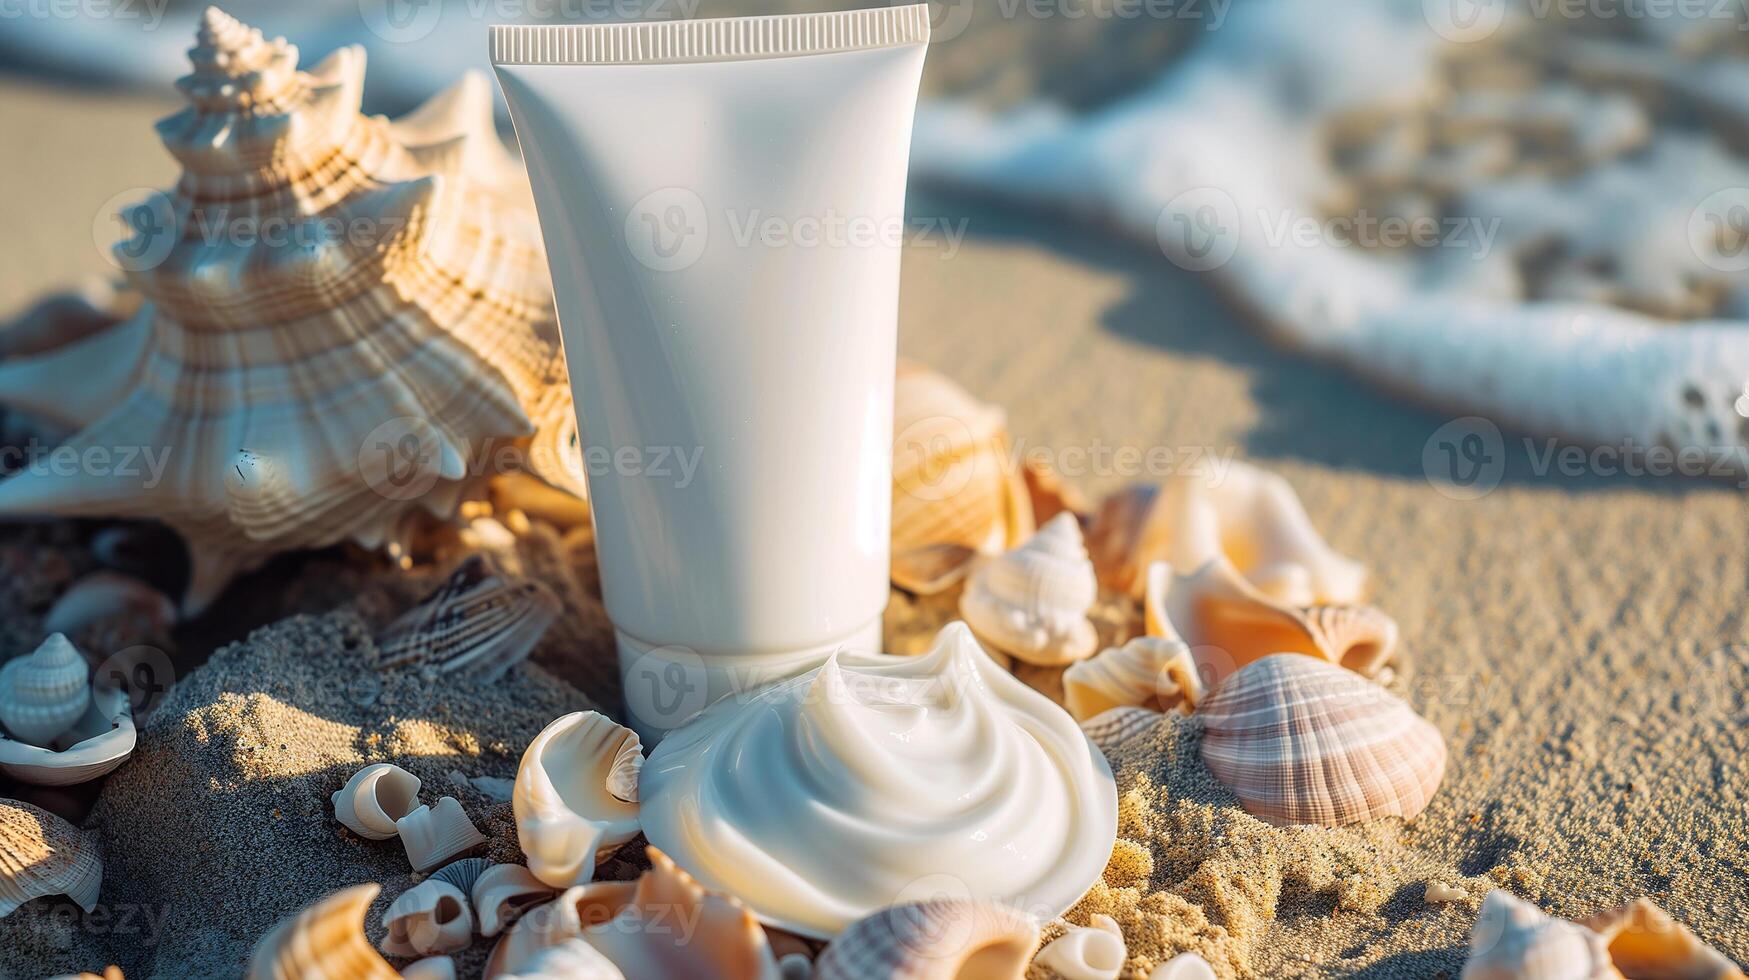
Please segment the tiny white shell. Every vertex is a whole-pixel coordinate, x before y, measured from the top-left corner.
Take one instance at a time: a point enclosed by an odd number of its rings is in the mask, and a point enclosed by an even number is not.
[[[1541,910],[1500,889],[1487,893],[1470,934],[1470,955],[1461,972],[1461,980],[1620,980],[1620,975],[1611,962],[1605,936],[1577,924],[1546,915]]]
[[[640,736],[596,711],[570,713],[552,722],[528,745],[518,769],[512,802],[519,842],[534,876],[557,889],[589,881],[598,857],[626,843],[640,832],[635,782],[643,761]]]
[[[467,895],[450,882],[432,877],[405,891],[393,901],[382,916],[386,933],[380,946],[385,952],[399,956],[417,956],[446,953],[465,948],[471,940],[474,919]]]
[[[416,776],[390,763],[375,763],[360,769],[342,788],[330,795],[336,819],[359,836],[374,840],[384,840],[396,835],[398,821],[412,812],[419,805],[418,796],[422,781]]]
[[[247,974],[248,980],[397,980],[400,976],[366,940],[363,923],[365,913],[381,888],[376,883],[364,883],[336,892],[274,926],[254,947]]]
[[[985,643],[1017,658],[1040,666],[1058,666],[1080,660],[1092,653],[1097,643],[1096,629],[1086,615],[1097,599],[1098,586],[1082,540],[1079,524],[1073,514],[1065,512],[1050,520],[1025,544],[978,565],[958,604],[964,620]]]
[[[66,895],[88,913],[97,905],[102,879],[102,863],[94,840],[58,816],[33,805],[16,800],[0,799],[0,919],[21,905],[39,897]]]
[[[1181,642],[1161,637],[1134,637],[1120,648],[1108,648],[1092,658],[1072,664],[1063,673],[1065,707],[1079,721],[1087,721],[1117,706],[1138,706],[1160,711],[1175,710],[1188,715],[1203,698],[1203,689],[1190,648]]]
[[[936,899],[884,908],[852,924],[826,947],[815,965],[814,980],[860,980],[865,977],[880,977],[894,980],[1021,980],[1037,946],[1039,927],[1027,914],[1001,903],[963,899]]]
[[[90,704],[89,668],[84,659],[63,634],[53,633],[33,652],[6,662],[0,669],[0,723],[15,739],[45,748],[78,721]]]
[[[48,786],[66,786],[90,781],[113,771],[129,757],[136,746],[137,734],[129,692],[123,688],[100,684],[93,686],[91,702],[83,716],[46,748],[11,739],[0,733],[0,772],[26,783]]]
[[[475,882],[470,893],[481,934],[488,937],[496,935],[528,908],[540,903],[553,895],[555,890],[538,879],[525,866],[505,863],[494,865],[484,871]]]
[[[1034,958],[1034,964],[1046,967],[1069,980],[1116,980],[1127,959],[1127,952],[1120,928],[1110,916],[1096,913],[1092,917],[1092,927],[1073,927],[1064,935],[1046,945]]]
[[[1149,980],[1218,980],[1211,965],[1198,954],[1186,952],[1178,955],[1169,961],[1156,967],[1149,975]]]
[[[485,843],[486,839],[474,826],[457,800],[447,796],[439,799],[435,805],[418,807],[396,822],[396,827],[411,865],[416,871],[427,872]]]

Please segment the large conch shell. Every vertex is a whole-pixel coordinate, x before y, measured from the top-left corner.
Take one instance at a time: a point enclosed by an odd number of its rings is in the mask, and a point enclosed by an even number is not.
[[[1267,656],[1247,666],[1213,693],[1198,710],[1205,729],[1201,756],[1213,774],[1239,797],[1246,810],[1272,823],[1341,825],[1389,816],[1411,819],[1424,809],[1444,776],[1447,748],[1438,730],[1390,692],[1356,674],[1314,658],[1292,653]]]
[[[979,639],[1000,651],[1035,665],[1056,666],[1080,660],[1091,654],[1098,643],[1096,629],[1086,615],[1098,598],[1098,587],[1075,516],[1066,512],[1054,518],[1023,544],[978,566],[960,599],[959,611]]]
[[[547,586],[536,580],[509,581],[491,569],[483,556],[475,554],[463,561],[438,588],[383,630],[377,637],[380,668],[417,663],[431,665],[440,673],[461,672],[478,684],[492,683],[532,652],[562,611],[559,600]]]
[[[397,980],[400,976],[370,944],[364,933],[364,914],[381,888],[375,883],[364,883],[338,891],[275,926],[256,945],[249,964],[247,980]]]
[[[1356,603],[1364,599],[1367,577],[1364,567],[1334,551],[1321,538],[1291,486],[1278,475],[1236,460],[1223,465],[1189,469],[1174,474],[1160,485],[1136,485],[1103,501],[1092,523],[1088,546],[1103,585],[1139,597],[1145,589],[1144,571],[1156,561],[1166,561],[1181,569],[1195,569],[1222,555],[1263,595],[1291,606]]]
[[[113,771],[129,758],[137,743],[137,730],[133,717],[131,694],[127,688],[106,683],[92,685],[89,705],[81,717],[47,746],[34,745],[0,735],[0,772],[25,783],[47,786],[64,786],[87,782]]]
[[[1612,964],[1628,980],[1745,980],[1745,973],[1725,956],[1702,942],[1685,926],[1675,920],[1649,899],[1640,899],[1580,920],[1580,924],[1604,936]]]
[[[1001,903],[963,899],[936,899],[887,907],[852,924],[828,945],[815,965],[814,980],[860,980],[869,976],[892,980],[1021,980],[1038,942],[1039,926],[1030,916]]]
[[[1296,608],[1266,595],[1239,574],[1225,556],[1216,556],[1185,575],[1164,561],[1149,567],[1143,607],[1146,633],[1187,644],[1203,683],[1213,690],[1236,671],[1262,657],[1278,653],[1301,653],[1341,666],[1370,678],[1379,676],[1396,652],[1398,626],[1385,612],[1371,605],[1337,605]]]
[[[646,849],[653,867],[634,882],[597,882],[568,889],[554,902],[529,911],[499,942],[486,966],[486,978],[521,975],[543,950],[580,936],[629,978],[684,977],[694,980],[778,980],[778,966],[764,931],[744,905],[732,898],[707,891],[655,847]]]
[[[330,795],[337,820],[359,836],[374,840],[384,840],[397,835],[397,822],[411,813],[419,806],[420,778],[390,763],[376,763],[363,767],[340,789]]]
[[[1035,526],[1024,474],[1012,464],[1004,414],[1000,408],[979,402],[948,378],[916,363],[899,362],[894,393],[893,491],[891,520],[892,582],[911,593],[930,594],[943,591],[964,577],[975,554],[997,552],[1020,543],[1033,533]]]
[[[1111,916],[1097,913],[1092,916],[1092,925],[1087,927],[1072,927],[1063,935],[1045,946],[1034,958],[1034,963],[1045,967],[1068,980],[1116,980],[1126,961],[1127,949],[1120,929]]]
[[[91,704],[89,667],[80,653],[62,633],[51,635],[33,652],[6,662],[0,669],[0,724],[11,737],[35,746],[46,747],[75,725]]]
[[[95,907],[101,887],[102,866],[96,845],[88,836],[58,816],[30,804],[10,799],[0,799],[0,919],[10,914],[21,905],[39,897],[66,895],[88,913]]]
[[[118,259],[147,303],[128,321],[39,355],[10,358],[0,368],[0,398],[33,413],[51,414],[79,431],[66,445],[72,452],[133,446],[141,451],[73,479],[27,470],[0,483],[0,515],[141,517],[163,521],[188,539],[193,565],[184,611],[202,610],[232,577],[278,552],[351,540],[371,549],[386,543],[402,515],[417,507],[447,517],[465,496],[486,491],[478,463],[534,434],[534,408],[565,380],[547,271],[526,183],[494,131],[489,84],[476,72],[399,122],[360,114],[365,51],[343,47],[306,72],[297,70],[297,49],[209,8],[190,54],[194,71],[177,83],[190,106],[158,124],[159,136],[184,169],[174,192],[156,196],[129,216],[137,235],[117,247]]]
[[[1605,936],[1574,923],[1546,915],[1540,910],[1502,890],[1488,892],[1470,932],[1470,954],[1461,972],[1461,980],[1622,980],[1611,961]]]
[[[1188,715],[1205,694],[1191,651],[1183,642],[1152,636],[1131,638],[1121,648],[1108,648],[1092,658],[1071,665],[1063,674],[1065,706],[1078,722],[1085,722],[1115,707],[1132,706],[1163,712],[1174,709]]]
[[[595,711],[568,713],[549,724],[529,745],[519,765],[512,797],[519,843],[536,878],[558,889],[590,881],[598,856],[618,848],[640,832],[637,801],[637,777],[644,761],[639,735]]]

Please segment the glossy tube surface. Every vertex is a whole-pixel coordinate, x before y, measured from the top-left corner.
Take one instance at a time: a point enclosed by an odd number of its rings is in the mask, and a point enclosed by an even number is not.
[[[928,33],[927,7],[920,5],[826,14],[635,24],[492,28],[492,54],[533,186],[552,274],[585,453],[604,597],[617,631],[631,719],[647,733],[664,731],[730,691],[814,666],[835,649],[877,651],[888,588],[892,397],[905,180],[913,111]]]

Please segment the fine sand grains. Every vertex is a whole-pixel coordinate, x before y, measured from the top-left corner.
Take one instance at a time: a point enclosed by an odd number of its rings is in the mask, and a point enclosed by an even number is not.
[[[333,890],[367,880],[383,884],[382,894],[367,917],[367,934],[376,942],[382,909],[414,880],[399,840],[361,840],[333,820],[329,795],[365,763],[394,762],[423,779],[422,802],[454,795],[489,839],[485,853],[498,860],[520,860],[510,808],[466,783],[466,777],[512,778],[524,747],[554,716],[591,707],[589,699],[536,666],[524,664],[490,687],[408,671],[376,672],[368,629],[354,612],[284,620],[216,653],[206,665],[179,682],[143,731],[134,757],[110,779],[88,823],[102,840],[105,871],[99,921],[41,902],[0,923],[0,977],[41,976],[45,971],[91,969],[116,961],[133,977],[239,977],[252,946],[275,922]],[[458,960],[476,971],[490,944],[478,943]]]
[[[1065,918],[1083,926],[1095,912],[1112,916],[1122,928],[1129,951],[1128,975],[1142,976],[1180,952],[1195,951],[1209,961],[1220,977],[1314,977],[1335,974],[1390,978],[1456,977],[1463,961],[1477,900],[1430,906],[1423,899],[1428,882],[1457,885],[1478,898],[1493,886],[1485,879],[1471,879],[1405,844],[1402,821],[1379,821],[1349,828],[1275,827],[1247,814],[1199,760],[1200,725],[1170,714],[1157,725],[1107,749],[1119,788],[1119,838],[1104,877]],[[1041,980],[1050,974],[1035,967],[1031,976]],[[1050,927],[1046,939],[1061,935],[1061,927]]]

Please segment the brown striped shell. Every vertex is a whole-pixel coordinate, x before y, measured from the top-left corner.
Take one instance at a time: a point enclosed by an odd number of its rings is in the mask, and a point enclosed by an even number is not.
[[[66,895],[87,912],[95,907],[101,886],[102,866],[97,847],[87,835],[59,817],[34,805],[15,800],[0,798],[0,918],[8,915],[22,904],[40,897]]]
[[[158,124],[159,136],[183,169],[177,187],[128,212],[134,236],[116,247],[117,260],[146,301],[134,317],[79,341],[0,365],[0,399],[33,413],[51,405],[74,434],[64,448],[131,447],[131,456],[73,479],[28,470],[0,482],[0,514],[153,518],[177,530],[189,543],[194,573],[182,606],[190,614],[204,608],[233,576],[282,551],[353,541],[369,549],[384,546],[407,513],[422,509],[448,518],[466,496],[485,493],[485,463],[540,437],[536,425],[564,419],[570,398],[538,229],[526,183],[493,129],[489,82],[474,72],[409,116],[393,121],[363,114],[364,49],[349,46],[300,71],[297,48],[253,30],[214,8],[207,11],[190,57],[194,71],[177,83],[189,105]],[[565,467],[545,459],[541,472],[561,474]]]
[[[1038,942],[1039,929],[1036,923],[1022,912],[1000,903],[959,899],[937,899],[888,907],[854,923],[828,945],[815,964],[814,980],[860,980],[874,976],[894,980],[1018,980],[1023,977]]]
[[[397,980],[400,976],[371,945],[364,934],[364,914],[381,887],[374,883],[364,883],[338,891],[278,924],[257,943],[249,964],[247,980]]]
[[[1008,459],[1010,445],[1002,409],[977,401],[949,378],[915,363],[900,362],[895,382],[892,510],[891,519],[893,584],[916,594],[934,594],[961,580],[975,554],[997,552],[1026,540],[1035,527],[1025,476]]]
[[[1247,811],[1272,823],[1340,825],[1384,817],[1413,818],[1424,809],[1443,778],[1448,754],[1441,733],[1400,699],[1362,676],[1300,653],[1264,657],[1241,670],[1209,697],[1197,712],[1206,727],[1201,756],[1215,776],[1238,796]]]

